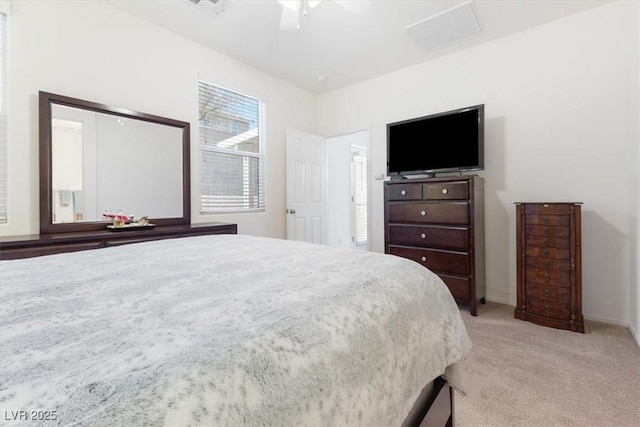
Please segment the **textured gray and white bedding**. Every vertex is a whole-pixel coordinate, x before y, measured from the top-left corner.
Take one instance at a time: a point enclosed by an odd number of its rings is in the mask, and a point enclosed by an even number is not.
[[[400,426],[423,387],[442,373],[457,388],[464,389],[464,365],[471,343],[454,300],[438,277],[413,261],[389,255],[280,240],[238,235],[217,235],[167,240],[21,260],[0,261],[0,406],[3,425],[123,426],[270,425],[285,426],[343,425]]]

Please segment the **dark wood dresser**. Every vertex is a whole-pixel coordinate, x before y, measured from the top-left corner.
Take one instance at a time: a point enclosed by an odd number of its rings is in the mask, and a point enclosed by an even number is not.
[[[0,260],[27,258],[58,253],[71,252],[156,240],[202,235],[223,234],[237,234],[237,224],[216,222],[215,223],[158,226],[152,229],[148,229],[121,231],[100,230],[76,232],[44,234],[39,235],[9,236],[0,238]]]
[[[527,320],[540,325],[584,333],[584,324],[582,312],[581,281],[581,203],[516,203],[517,253],[517,304],[514,315],[517,319]]]
[[[457,302],[469,305],[471,315],[477,316],[477,301],[484,303],[485,288],[484,239],[484,186],[482,177],[474,175],[468,176],[444,177],[387,181],[385,187],[385,252],[414,260],[439,275],[446,284]]]

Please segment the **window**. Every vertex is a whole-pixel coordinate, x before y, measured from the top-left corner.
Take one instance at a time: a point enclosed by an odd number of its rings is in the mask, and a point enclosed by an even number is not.
[[[7,221],[7,125],[7,55],[6,32],[6,15],[0,12],[0,99],[0,191],[0,223],[6,223]]]
[[[201,177],[200,182],[200,213],[240,211],[259,211],[265,209],[266,199],[265,188],[266,174],[265,141],[263,127],[264,106],[262,101],[199,80],[199,133]]]

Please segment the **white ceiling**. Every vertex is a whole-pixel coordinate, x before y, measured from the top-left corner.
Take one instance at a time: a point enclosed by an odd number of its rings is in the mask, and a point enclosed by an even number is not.
[[[482,29],[482,34],[444,47],[432,52],[424,52],[403,28],[466,2],[466,0],[324,0],[303,19],[300,31],[280,31],[280,23],[283,7],[275,0],[231,0],[225,11],[217,15],[205,13],[187,0],[108,0],[112,5],[142,19],[162,27],[314,93],[321,93],[337,89],[501,37],[607,3],[613,0],[473,0],[472,4]],[[342,3],[352,3],[347,10]]]

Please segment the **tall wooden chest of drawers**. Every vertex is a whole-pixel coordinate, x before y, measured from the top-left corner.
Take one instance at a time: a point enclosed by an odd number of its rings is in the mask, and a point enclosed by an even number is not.
[[[517,251],[517,305],[514,314],[516,318],[551,327],[585,333],[582,311],[581,280],[581,203],[516,203]]]
[[[428,268],[440,276],[446,284],[457,302],[469,305],[471,315],[477,316],[477,301],[484,303],[485,281],[484,250],[484,186],[482,177],[474,175],[467,176],[445,177],[386,181],[385,186],[385,252],[413,260]]]

